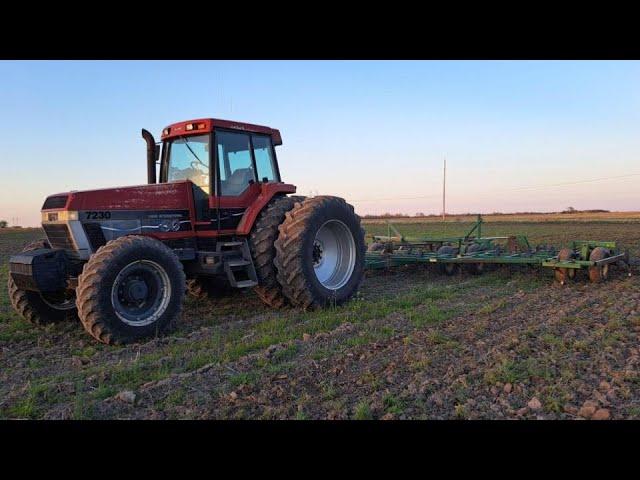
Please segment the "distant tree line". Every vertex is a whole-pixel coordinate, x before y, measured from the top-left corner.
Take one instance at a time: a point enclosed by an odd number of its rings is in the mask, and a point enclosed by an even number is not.
[[[588,213],[608,213],[611,211],[602,209],[578,210],[572,207],[570,207],[560,212],[537,212],[533,211],[513,212],[506,213],[504,212],[494,212],[482,214],[489,216],[525,215],[540,215],[563,214]],[[387,212],[382,214],[365,214],[361,218],[370,219],[401,218],[428,218],[441,217],[443,214],[424,214],[422,211],[412,215],[405,213],[393,213]],[[457,217],[464,216],[474,216],[479,213],[475,213],[467,212],[468,213],[453,214],[447,213],[444,215]]]

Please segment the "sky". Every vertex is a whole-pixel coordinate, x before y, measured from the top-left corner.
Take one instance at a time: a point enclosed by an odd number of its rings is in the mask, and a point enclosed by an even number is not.
[[[281,130],[284,144],[277,149],[282,179],[298,186],[298,194],[327,194],[345,197],[360,214],[442,212],[442,163],[447,158],[447,213],[483,212],[559,211],[571,206],[577,209],[640,210],[640,62],[621,61],[0,61],[0,219],[26,226],[38,225],[42,203],[46,195],[66,191],[146,183],[145,146],[139,131],[145,127],[158,138],[162,129],[173,122],[204,117],[222,118],[265,125]]]

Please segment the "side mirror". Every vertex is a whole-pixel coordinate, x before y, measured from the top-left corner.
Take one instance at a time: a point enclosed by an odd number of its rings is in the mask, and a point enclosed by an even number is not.
[[[155,162],[158,162],[160,157],[161,146],[158,144],[156,144],[154,150],[154,154]]]

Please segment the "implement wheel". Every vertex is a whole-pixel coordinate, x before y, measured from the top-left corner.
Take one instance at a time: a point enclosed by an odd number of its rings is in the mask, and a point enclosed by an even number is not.
[[[554,268],[554,274],[556,279],[562,286],[569,280],[574,280],[576,275],[576,269],[568,268]],[[559,252],[558,257],[558,261],[565,261],[570,260],[573,252],[570,248],[564,248]]]
[[[460,268],[458,264],[454,263],[450,263],[440,262],[439,265],[440,272],[445,274],[451,276],[457,273]],[[438,248],[436,253],[439,255],[453,255],[457,254],[458,249],[452,246],[445,245]]]
[[[479,275],[483,273],[484,269],[484,263],[474,263],[472,264],[467,264],[467,268],[470,273],[475,275]],[[477,244],[472,244],[466,251],[466,253],[476,253],[482,251],[481,245]]]
[[[607,264],[604,265],[596,266],[589,267],[588,272],[590,281],[593,283],[598,283],[608,279],[609,265]],[[596,261],[604,259],[609,257],[610,253],[608,249],[601,247],[597,247],[592,250],[589,259],[591,261]]]
[[[368,245],[367,250],[369,252],[373,252],[384,251],[385,249],[385,244],[380,242],[375,242]]]

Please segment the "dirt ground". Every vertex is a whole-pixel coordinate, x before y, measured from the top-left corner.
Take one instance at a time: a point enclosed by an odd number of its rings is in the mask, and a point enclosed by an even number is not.
[[[475,276],[465,273],[452,277],[441,276],[434,268],[416,266],[368,274],[358,297],[344,306],[321,311],[303,312],[291,309],[276,311],[266,308],[252,292],[238,292],[229,297],[197,302],[189,298],[181,324],[168,336],[133,345],[113,348],[96,343],[76,322],[42,328],[33,327],[13,314],[4,286],[0,292],[0,418],[88,418],[198,419],[205,418],[302,419],[517,419],[640,418],[640,272],[635,266],[632,277],[618,268],[604,285],[588,284],[585,273],[574,283],[564,286],[553,283],[553,273],[524,267],[500,268]],[[533,243],[564,243],[571,239],[617,240],[635,256],[640,255],[640,222],[636,219],[608,221],[486,223],[484,234],[526,233]],[[7,258],[29,240],[42,237],[39,229],[0,231],[0,280],[6,286]],[[460,234],[471,226],[464,222],[448,224],[413,222],[397,225],[403,234]],[[386,234],[384,223],[366,224],[369,233]]]

